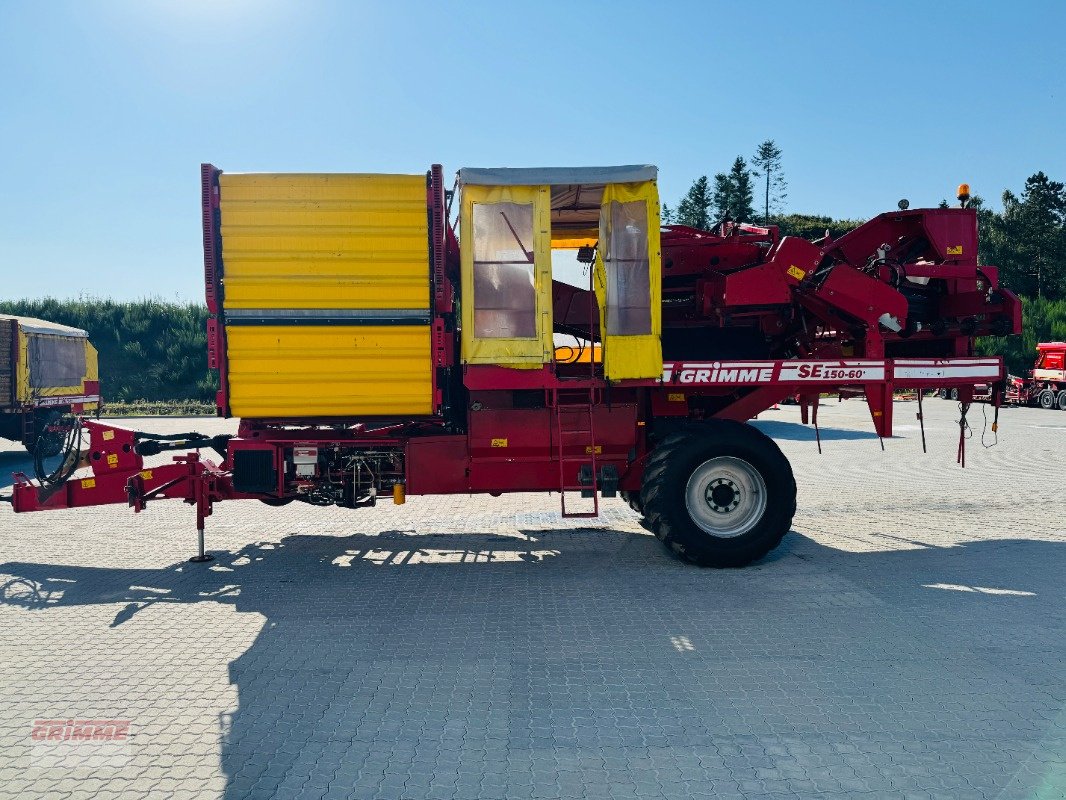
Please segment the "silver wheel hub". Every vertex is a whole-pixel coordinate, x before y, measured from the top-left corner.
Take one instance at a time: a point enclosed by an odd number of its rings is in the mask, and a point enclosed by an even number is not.
[[[767,505],[767,492],[764,479],[756,468],[744,460],[729,456],[720,456],[705,461],[694,470],[685,487],[685,505],[690,517],[699,528],[711,536],[729,538],[743,535],[753,529],[764,515]]]

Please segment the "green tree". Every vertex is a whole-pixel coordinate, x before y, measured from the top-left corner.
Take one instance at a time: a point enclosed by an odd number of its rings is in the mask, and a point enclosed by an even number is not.
[[[787,196],[787,183],[784,178],[781,164],[782,152],[770,138],[759,145],[751,163],[754,168],[753,173],[762,183],[764,212],[763,219],[764,224],[769,224],[772,212],[778,212]]]
[[[1044,298],[1022,298],[1023,312],[1023,329],[1021,334],[1002,337],[981,337],[976,342],[975,351],[976,355],[1000,355],[1004,357],[1008,371],[1013,375],[1026,376],[1032,368],[1036,355],[1036,344],[1042,342],[1066,340],[1066,300],[1051,300]]]
[[[733,189],[733,205],[732,209],[735,219],[739,221],[753,221],[756,217],[754,206],[754,188],[752,180],[752,174],[742,156],[737,156],[731,169],[729,176]]]
[[[714,181],[714,189],[711,200],[717,219],[729,219],[742,222],[755,220],[755,214],[753,206],[754,194],[751,172],[742,156],[737,156],[729,172],[716,174]]]
[[[1038,172],[1027,179],[1020,197],[1007,189],[1003,194],[1003,212],[999,214],[985,214],[979,209],[983,239],[980,253],[983,263],[992,263],[999,267],[1004,285],[1020,294],[1041,298],[1057,299],[1066,296],[1066,188],[1063,183],[1050,180],[1044,172]]]
[[[732,218],[731,210],[733,202],[733,187],[728,175],[724,173],[717,173],[714,178],[714,187],[712,195],[712,206],[714,210],[716,220],[723,220],[728,218]]]
[[[834,240],[862,224],[866,220],[856,219],[834,219],[826,216],[803,214],[789,214],[771,217],[771,222],[779,227],[782,236],[795,236],[812,241],[823,238],[828,233]]]
[[[710,229],[711,224],[709,215],[712,199],[708,185],[708,180],[706,176],[701,176],[695,180],[685,196],[679,203],[673,220],[677,224],[685,225],[704,230]]]
[[[664,203],[661,205],[660,214],[661,224],[666,225],[674,224],[675,212],[668,204]]]

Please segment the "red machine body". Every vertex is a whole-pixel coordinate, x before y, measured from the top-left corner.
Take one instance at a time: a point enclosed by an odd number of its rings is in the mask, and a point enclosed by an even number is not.
[[[153,498],[179,498],[197,507],[199,529],[215,501],[254,498],[276,505],[297,501],[313,505],[366,506],[385,496],[532,491],[560,491],[565,516],[595,516],[599,498],[621,492],[637,510],[646,510],[663,448],[680,448],[693,430],[737,433],[729,424],[744,422],[789,397],[798,397],[817,424],[817,398],[826,392],[865,395],[878,436],[891,436],[893,390],[955,387],[968,405],[976,382],[995,384],[998,403],[1005,375],[1001,358],[972,356],[974,336],[1020,332],[1022,310],[1017,297],[999,285],[997,269],[977,264],[977,215],[970,209],[923,209],[885,213],[837,239],[806,240],[780,236],[777,228],[725,222],[712,231],[665,225],[662,230],[662,376],[608,381],[598,357],[559,359],[532,370],[461,362],[458,315],[460,246],[445,211],[449,198],[439,166],[427,173],[434,413],[428,417],[372,420],[291,418],[242,420],[237,436],[207,441],[193,434],[173,442],[87,420],[89,474],[49,488],[17,475],[13,497],[16,512],[126,501],[139,512]],[[218,171],[207,165],[202,169],[207,302],[213,316],[209,329],[209,363],[221,373],[220,409],[228,409],[228,368],[223,305],[225,250],[219,232]],[[580,337],[591,348],[601,341],[596,296],[591,289],[552,282],[552,329]],[[743,495],[744,475],[714,478],[707,485],[708,513],[728,515]],[[222,455],[217,463],[192,452],[167,465],[145,469],[141,454],[188,446],[216,448]],[[748,561],[752,555],[705,556],[697,547],[673,547],[697,562],[731,566]],[[567,505],[567,493],[580,493],[590,506],[577,511]],[[774,492],[771,474],[763,491],[754,477],[750,497]],[[681,541],[668,530],[661,539]]]

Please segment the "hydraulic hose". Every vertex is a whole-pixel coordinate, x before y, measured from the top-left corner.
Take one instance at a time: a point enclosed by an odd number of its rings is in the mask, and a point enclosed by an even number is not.
[[[59,465],[53,470],[49,471],[44,464],[48,457],[45,453],[45,437],[43,433],[38,436],[33,455],[35,476],[42,488],[49,489],[55,488],[66,482],[79,467],[82,424],[80,418],[75,417],[73,423],[65,436],[63,444],[59,454],[61,458]]]

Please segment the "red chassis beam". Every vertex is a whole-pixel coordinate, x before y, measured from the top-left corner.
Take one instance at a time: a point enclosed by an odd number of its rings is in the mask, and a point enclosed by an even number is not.
[[[690,398],[713,396],[730,398],[713,417],[745,421],[792,394],[811,399],[822,393],[851,389],[864,392],[879,436],[892,436],[892,391],[897,387],[924,389],[957,386],[962,402],[972,402],[974,383],[1002,384],[1005,376],[1001,357],[938,359],[873,359],[667,362],[660,380],[622,382],[617,392],[650,392],[652,419],[688,416]],[[546,436],[538,436],[528,417],[548,410],[499,410],[485,424],[472,419],[468,434],[426,435],[431,432],[399,424],[371,433],[323,428],[242,430],[242,438],[231,440],[231,448],[280,450],[295,445],[389,448],[406,452],[406,483],[409,494],[556,489],[557,463]],[[91,474],[79,475],[54,487],[41,487],[22,474],[15,474],[12,502],[16,512],[126,503],[139,512],[153,499],[179,499],[196,506],[198,530],[218,500],[260,497],[234,490],[228,461],[218,465],[194,452],[174,457],[173,463],[145,468],[136,432],[87,419],[81,423],[89,435],[89,447],[82,457]],[[602,427],[603,462],[617,462],[626,489],[639,480],[640,466],[626,456],[647,421],[636,418],[636,405],[618,396],[613,406],[597,406],[598,412],[618,420]],[[484,383],[500,390],[508,377],[524,389],[528,376],[523,372],[487,367],[467,370],[467,385]],[[511,439],[507,453],[494,449],[493,438],[502,434]],[[1001,391],[992,396],[998,405]]]

